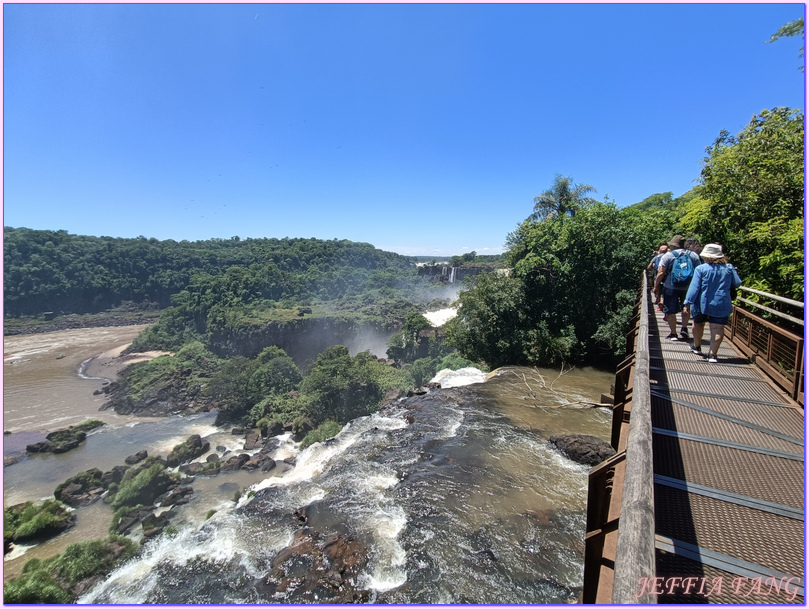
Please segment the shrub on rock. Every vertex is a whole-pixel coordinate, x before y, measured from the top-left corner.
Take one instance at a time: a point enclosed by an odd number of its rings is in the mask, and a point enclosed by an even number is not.
[[[43,540],[58,535],[75,524],[75,517],[61,502],[54,500],[47,500],[39,505],[35,505],[31,502],[12,506],[4,510],[4,544],[7,552],[11,542],[26,542]]]
[[[125,476],[112,502],[113,509],[117,509],[123,506],[148,505],[153,504],[156,498],[165,493],[175,481],[160,463],[156,463],[131,477]]]
[[[194,434],[188,438],[185,442],[174,447],[166,460],[168,467],[175,467],[181,464],[192,460],[204,454],[210,450],[210,443],[201,439],[200,435]]]

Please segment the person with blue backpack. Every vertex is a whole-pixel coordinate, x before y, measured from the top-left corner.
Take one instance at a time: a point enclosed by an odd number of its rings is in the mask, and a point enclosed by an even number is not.
[[[660,260],[654,287],[654,294],[659,299],[661,292],[663,296],[663,310],[664,316],[670,327],[670,333],[665,339],[674,341],[681,340],[687,341],[689,337],[687,327],[690,315],[689,311],[684,308],[684,300],[694,274],[694,269],[701,264],[700,255],[684,247],[685,239],[682,235],[675,235],[669,242],[669,250]],[[676,330],[676,313],[682,313],[682,324],[679,338]]]
[[[706,321],[710,324],[708,362],[717,363],[717,351],[723,340],[725,327],[728,323],[732,308],[733,291],[741,286],[741,280],[735,268],[726,259],[721,244],[706,244],[700,255],[706,262],[694,269],[694,276],[687,293],[684,303],[694,320],[692,353],[702,356],[701,345]]]

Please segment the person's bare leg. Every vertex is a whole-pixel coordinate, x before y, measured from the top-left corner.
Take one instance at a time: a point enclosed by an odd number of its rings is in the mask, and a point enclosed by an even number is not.
[[[668,314],[666,317],[666,321],[668,322],[670,329],[670,333],[676,335],[676,314]]]
[[[690,312],[688,308],[684,308],[682,314],[682,327],[681,325],[682,331],[683,331],[687,333],[688,322],[690,318]]]
[[[716,356],[719,348],[723,340],[725,327],[723,324],[718,324],[710,323],[710,353]]]
[[[701,349],[701,344],[704,332],[705,323],[696,323],[696,321],[693,325],[693,345],[695,349]]]

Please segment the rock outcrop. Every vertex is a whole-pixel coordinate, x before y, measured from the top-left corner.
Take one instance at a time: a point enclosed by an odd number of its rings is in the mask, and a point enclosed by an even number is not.
[[[192,460],[206,453],[210,450],[210,443],[202,439],[197,433],[188,438],[185,442],[179,445],[175,446],[166,459],[166,461],[169,467],[174,467]]]
[[[90,420],[75,426],[72,426],[49,433],[44,441],[31,444],[26,447],[26,451],[30,453],[42,453],[46,452],[63,453],[78,447],[86,438],[86,432],[104,425],[102,421]]]
[[[272,562],[270,571],[259,587],[262,594],[269,598],[280,595],[292,602],[342,604],[368,601],[368,592],[357,585],[357,578],[368,559],[365,547],[359,539],[339,533],[325,535],[305,527],[297,532],[293,544],[280,552]]]
[[[569,435],[567,436],[551,436],[549,441],[567,457],[572,460],[578,463],[591,466],[596,465],[615,454],[616,452],[609,443],[597,437],[590,435]]]

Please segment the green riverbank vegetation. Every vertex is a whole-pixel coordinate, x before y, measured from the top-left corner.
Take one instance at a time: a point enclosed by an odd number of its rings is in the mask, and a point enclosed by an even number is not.
[[[722,131],[703,159],[700,184],[682,196],[674,199],[671,192],[657,194],[621,210],[611,201],[598,201],[588,196],[595,191],[591,185],[574,185],[569,177],[558,176],[552,188],[536,197],[534,212],[509,235],[505,257],[513,272],[510,276],[489,274],[477,276],[474,288],[460,294],[460,314],[447,325],[448,341],[465,357],[496,367],[506,364],[533,364],[546,365],[597,361],[610,353],[623,354],[625,335],[642,272],[659,243],[665,243],[676,233],[699,239],[701,243],[718,242],[738,270],[745,285],[802,301],[804,289],[804,113],[798,110],[779,108],[761,111],[736,137]]]

